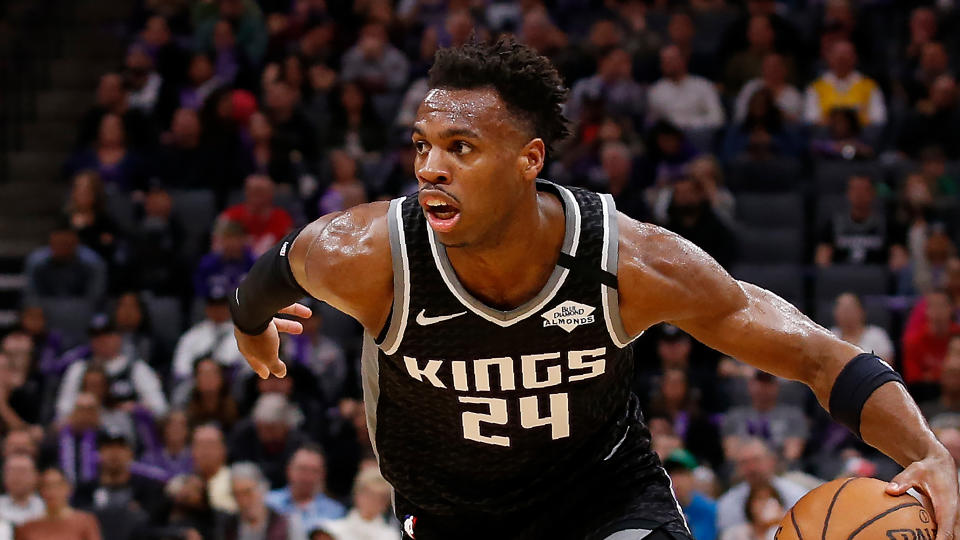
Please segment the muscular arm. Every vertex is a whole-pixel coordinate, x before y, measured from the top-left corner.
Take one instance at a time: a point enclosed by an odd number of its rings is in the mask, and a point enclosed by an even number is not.
[[[838,338],[806,317],[794,307],[772,293],[754,285],[737,281],[700,249],[676,235],[654,226],[639,223],[621,216],[619,272],[621,312],[627,332],[632,336],[654,324],[665,321],[676,325],[707,345],[770,373],[805,383],[813,390],[822,406],[827,409],[833,383],[845,364],[862,351]],[[888,384],[879,388],[867,401],[862,412],[861,431],[864,440],[903,465],[945,452],[928,427],[915,403],[900,385]]]
[[[292,245],[289,261],[296,281],[310,294],[358,320],[366,330],[375,335],[379,332],[388,317],[393,297],[393,275],[387,218],[388,202],[375,202],[324,216],[310,224],[299,234]]]

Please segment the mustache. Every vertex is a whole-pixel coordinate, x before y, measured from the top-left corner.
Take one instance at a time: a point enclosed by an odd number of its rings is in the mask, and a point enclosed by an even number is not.
[[[437,186],[431,186],[427,185],[418,189],[418,196],[424,192],[436,191],[442,193],[447,196],[454,200],[456,203],[460,204],[459,200],[456,196],[449,192]]]

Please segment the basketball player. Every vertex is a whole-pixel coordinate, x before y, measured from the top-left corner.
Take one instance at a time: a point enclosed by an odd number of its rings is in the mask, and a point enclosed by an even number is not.
[[[492,45],[474,44],[438,52],[430,76],[430,91],[419,108],[413,134],[419,194],[329,214],[290,235],[257,262],[231,300],[239,348],[260,377],[285,376],[286,368],[278,358],[279,332],[300,333],[300,323],[273,315],[311,316],[307,308],[294,302],[309,294],[358,319],[366,331],[362,370],[368,425],[383,474],[395,489],[395,509],[407,536],[418,540],[480,538],[658,540],[690,538],[667,477],[651,447],[630,383],[634,368],[625,347],[650,326],[667,320],[715,349],[774,374],[808,384],[832,414],[868,442],[907,467],[887,488],[898,495],[913,485],[931,497],[943,539],[954,536],[958,494],[956,467],[903,387],[898,375],[876,357],[838,339],[769,291],[734,279],[698,247],[667,231],[618,214],[611,197],[538,180],[549,146],[567,134],[561,108],[567,93],[555,68],[532,50],[508,39]]]

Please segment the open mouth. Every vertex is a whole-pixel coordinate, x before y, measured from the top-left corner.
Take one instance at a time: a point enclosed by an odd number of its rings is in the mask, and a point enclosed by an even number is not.
[[[439,192],[427,193],[421,192],[420,197],[420,202],[426,217],[432,228],[438,232],[446,232],[452,229],[455,224],[459,221],[460,210],[448,196]]]

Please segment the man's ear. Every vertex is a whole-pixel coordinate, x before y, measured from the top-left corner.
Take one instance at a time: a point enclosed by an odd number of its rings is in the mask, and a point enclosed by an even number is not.
[[[524,178],[531,181],[536,179],[539,175],[545,163],[546,151],[544,142],[539,138],[534,138],[523,147],[518,162],[522,174]]]

